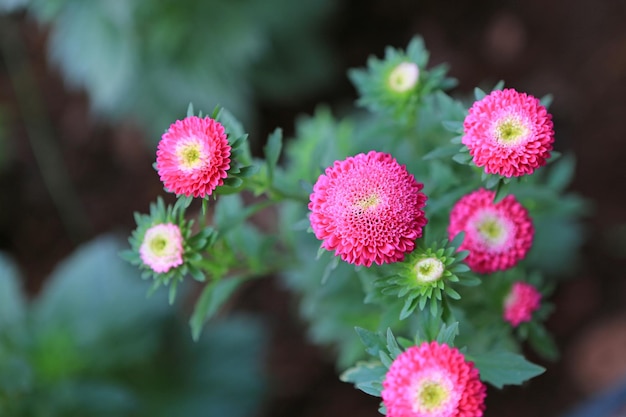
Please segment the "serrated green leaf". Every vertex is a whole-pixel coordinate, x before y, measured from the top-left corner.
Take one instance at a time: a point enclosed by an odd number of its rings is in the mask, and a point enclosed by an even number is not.
[[[547,180],[546,181],[547,186],[556,191],[562,192],[570,183],[573,178],[575,171],[575,159],[573,155],[569,154],[561,158],[558,163],[553,164],[548,172]]]
[[[276,128],[269,136],[266,144],[263,149],[266,161],[268,172],[268,178],[271,184],[273,180],[274,171],[279,159],[282,147],[282,129]]]
[[[540,104],[547,108],[549,108],[553,100],[553,95],[551,94],[545,94],[540,100]]]
[[[480,371],[480,378],[497,388],[501,388],[505,385],[520,385],[526,381],[545,372],[545,368],[528,361],[521,355],[506,351],[499,351],[483,353],[478,355],[472,355],[470,359]]]
[[[183,211],[188,208],[193,200],[193,196],[189,196],[181,195],[177,197],[177,200],[174,205],[173,211],[177,213]]]
[[[330,277],[333,271],[338,267],[340,258],[336,256],[334,256],[327,265],[324,270],[321,279],[321,285],[325,284]]]
[[[410,316],[414,311],[420,301],[421,297],[417,296],[411,296],[413,297],[408,297],[406,298],[399,316],[400,320],[403,320]]]
[[[545,359],[553,361],[558,359],[559,353],[557,346],[553,338],[547,331],[544,326],[538,323],[531,323],[528,327],[528,341],[534,350]]]
[[[339,377],[341,381],[345,382],[352,383],[359,389],[371,395],[380,396],[380,391],[376,385],[381,384],[388,369],[379,362],[358,362],[355,366],[344,371]]]
[[[484,184],[485,188],[489,189],[493,189],[495,187],[499,184],[500,184],[500,177],[495,175],[487,175],[486,179],[484,180]]]
[[[449,244],[449,246],[456,248],[459,248],[463,242],[465,236],[465,232],[463,231],[457,234]]]
[[[449,286],[446,286],[444,290],[445,293],[451,298],[455,300],[457,300],[461,299],[461,298],[460,294]]]
[[[459,322],[455,322],[449,325],[443,324],[442,325],[437,335],[435,340],[440,343],[446,344],[450,346],[454,346],[454,340],[458,333]]]
[[[389,368],[393,362],[393,360],[390,356],[389,354],[388,354],[384,351],[380,351],[378,355],[383,365],[387,368]]]
[[[479,285],[483,282],[482,281],[479,277],[472,275],[466,275],[459,281],[459,285],[468,286],[475,286]]]
[[[243,184],[243,180],[241,178],[237,177],[228,177],[223,180],[223,185],[227,187],[231,187],[235,188],[239,187]],[[218,189],[216,191],[220,189],[218,187]]]
[[[422,157],[423,160],[427,160],[441,158],[446,158],[451,157],[459,152],[459,146],[447,146],[445,147],[440,147],[436,148]]]
[[[487,95],[483,90],[477,87],[475,87],[474,92],[474,96],[477,101],[482,99],[483,98]]]
[[[390,328],[388,328],[386,334],[386,336],[387,348],[393,359],[402,353],[402,349],[399,346]]]
[[[444,120],[446,121],[442,121],[442,126],[447,130],[453,133],[461,134],[464,130],[464,126],[462,121],[454,121]]]
[[[374,357],[378,357],[380,352],[385,350],[386,346],[386,340],[378,333],[372,332],[363,328],[359,327],[355,327],[355,330],[360,339],[365,347],[366,352]]]
[[[449,271],[455,274],[460,273],[462,273],[470,271],[470,267],[463,263],[458,263],[449,269]]]
[[[461,152],[452,156],[452,160],[460,164],[467,165],[472,158],[472,157],[469,153]]]
[[[248,177],[253,175],[259,172],[260,168],[258,165],[248,165],[250,166],[245,166],[240,168],[240,172],[238,174],[239,177]]]
[[[242,283],[246,281],[246,277],[237,276],[218,280],[210,283],[205,286],[200,296],[195,305],[194,310],[189,323],[191,328],[193,340],[197,341],[200,337],[203,325],[218,312],[220,308],[229,298]]]

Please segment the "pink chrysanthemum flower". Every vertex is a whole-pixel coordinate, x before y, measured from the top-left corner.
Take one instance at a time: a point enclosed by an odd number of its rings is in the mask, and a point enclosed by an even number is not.
[[[161,180],[164,184],[166,189],[180,195],[199,197],[205,197],[211,195],[215,188],[223,184],[230,166],[231,147],[227,139],[224,127],[217,121],[208,117],[202,118],[191,116],[181,121],[177,121],[166,131],[158,145],[156,166]]]
[[[533,313],[540,307],[541,295],[535,287],[525,282],[515,282],[512,287],[511,290],[504,300],[504,310],[503,314],[505,320],[515,327],[521,323],[530,321]]]
[[[500,270],[505,270],[512,267],[525,257],[532,245],[534,233],[534,227],[526,209],[511,194],[494,205],[495,192],[483,189],[479,189],[461,198],[452,208],[448,230],[448,234],[451,241],[459,232],[465,232],[465,236],[459,250],[469,250],[470,254],[465,261],[472,270],[479,273],[490,273]]]
[[[427,222],[423,210],[427,197],[420,191],[424,185],[417,182],[413,176],[389,154],[373,151],[366,154],[359,154],[341,161],[337,161],[320,176],[314,186],[309,205],[311,226],[317,238],[323,241],[322,247],[330,251],[335,250],[335,254],[351,264],[369,266],[373,263],[379,264],[399,261],[415,248],[415,240],[422,236],[422,228]]]
[[[545,165],[553,148],[554,136],[552,117],[538,99],[525,93],[519,93],[513,89],[495,90],[472,105],[464,121],[464,134],[461,142],[467,146],[475,164],[480,167],[484,167],[484,172],[509,177],[530,174],[537,168]]]
[[[464,355],[455,348],[434,341],[409,348],[398,356],[391,365],[383,382],[382,398],[387,410],[387,417],[482,417],[485,408],[486,386],[479,380],[479,372],[472,362],[466,361]]]
[[[171,268],[175,268],[183,263],[183,240],[180,229],[177,225],[167,223],[165,224],[158,224],[149,228],[145,234],[141,245],[139,249],[140,257],[143,263],[152,269],[155,273],[167,273]]]

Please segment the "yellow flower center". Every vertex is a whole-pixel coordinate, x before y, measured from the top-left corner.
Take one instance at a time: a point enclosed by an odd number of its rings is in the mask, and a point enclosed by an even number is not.
[[[477,220],[476,229],[484,243],[489,249],[501,249],[504,244],[509,240],[510,228],[505,220],[492,213],[486,213]]]
[[[419,68],[415,63],[409,62],[403,62],[396,66],[389,75],[388,80],[388,84],[391,90],[397,93],[404,93],[414,88],[417,83],[419,75]]]
[[[498,122],[495,128],[495,133],[499,143],[506,146],[512,146],[518,144],[522,139],[528,135],[529,129],[522,121],[514,117],[508,117]]]
[[[380,197],[375,193],[372,194],[364,198],[357,201],[355,205],[363,211],[376,206],[380,203]]]
[[[203,166],[205,162],[203,156],[202,147],[200,143],[194,142],[189,142],[184,144],[183,144],[176,150],[176,154],[178,158],[180,165],[182,169],[191,170],[199,168]]]
[[[448,400],[449,396],[449,390],[437,381],[427,381],[420,386],[416,394],[416,398],[415,399],[419,410],[430,412],[431,411],[438,408]]]
[[[149,246],[152,252],[157,256],[162,256],[165,254],[168,243],[168,241],[164,236],[160,235],[157,235],[153,237],[149,243]]]

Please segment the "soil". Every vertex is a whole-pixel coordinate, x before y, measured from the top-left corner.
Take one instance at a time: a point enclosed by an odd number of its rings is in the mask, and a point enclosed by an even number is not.
[[[626,173],[622,164],[626,149],[626,0],[547,0],[459,2],[448,0],[414,2],[407,0],[342,0],[326,34],[336,49],[337,64],[343,68],[363,66],[369,54],[382,55],[386,45],[403,47],[414,34],[422,34],[431,53],[431,64],[448,63],[462,93],[471,91],[475,85],[492,85],[502,78],[509,86],[541,96],[549,92],[555,96],[551,108],[557,133],[557,151],[574,151],[579,162],[572,189],[594,202],[594,213],[586,221],[588,229],[581,270],[560,286],[553,298],[557,308],[548,323],[564,356],[561,362],[546,365],[549,372],[524,386],[489,391],[486,416],[558,416],[584,399],[626,377],[626,275],[626,235],[617,233],[626,223],[623,195]],[[0,18],[0,34],[25,54],[28,65],[19,68],[21,85],[10,82],[5,58],[0,63],[0,105],[3,117],[2,123],[12,155],[0,168],[0,250],[7,252],[20,264],[28,292],[35,295],[54,266],[82,242],[100,234],[113,231],[125,235],[134,228],[133,211],[143,211],[163,189],[151,166],[154,156],[140,130],[129,121],[114,125],[98,119],[89,110],[89,102],[84,92],[70,90],[46,60],[46,33],[20,13]],[[302,325],[293,314],[293,298],[272,278],[245,288],[238,298],[241,308],[267,316],[272,328],[272,343],[266,366],[274,383],[270,397],[259,417],[377,415],[378,400],[338,381],[330,353],[307,343]],[[311,113],[317,102],[339,103],[356,95],[343,73],[332,84],[310,97],[295,97],[286,103],[258,102],[261,124],[258,134],[263,138],[277,125],[291,132],[296,114]],[[35,149],[42,149],[48,160],[58,157],[67,172],[42,173]],[[62,190],[66,180],[75,192],[56,201],[49,190]],[[36,144],[28,141],[35,128],[44,140]],[[20,91],[34,98],[28,102],[20,101]],[[59,215],[58,203],[65,201],[65,216]]]

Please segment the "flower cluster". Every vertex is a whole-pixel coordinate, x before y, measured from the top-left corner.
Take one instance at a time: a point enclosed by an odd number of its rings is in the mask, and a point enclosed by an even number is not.
[[[483,415],[486,386],[479,380],[479,373],[472,363],[466,360],[464,356],[458,349],[434,341],[429,343],[425,342],[418,346],[411,347],[395,358],[388,371],[383,382],[382,398],[389,417],[479,417]]]
[[[417,182],[413,176],[389,154],[373,151],[366,154],[359,154],[341,161],[337,161],[320,176],[314,186],[309,205],[311,226],[317,238],[322,240],[322,247],[340,256],[343,260],[356,265],[370,266],[374,263],[379,264],[401,261],[406,254],[415,248],[415,240],[422,236],[422,229],[427,222],[423,209],[427,198],[421,191],[423,184]]]
[[[177,194],[175,206],[166,206],[160,198],[148,216],[136,215],[137,227],[130,239],[132,249],[123,256],[143,270],[143,278],[153,277],[153,288],[170,284],[170,301],[178,283],[189,274],[199,281],[211,277],[197,301],[191,321],[193,338],[197,338],[203,326],[243,281],[277,272],[302,299],[304,315],[311,320],[316,339],[337,345],[342,367],[357,362],[341,376],[369,394],[381,396],[388,417],[481,417],[485,408],[486,382],[499,388],[507,384],[521,384],[545,370],[523,359],[516,344],[527,342],[539,353],[552,358],[558,352],[541,323],[551,311],[535,287],[525,282],[511,282],[516,278],[537,284],[542,274],[528,274],[526,269],[541,270],[537,256],[527,257],[535,239],[539,242],[537,253],[554,260],[554,248],[576,248],[565,238],[572,234],[554,233],[548,246],[543,228],[536,227],[532,216],[539,213],[557,217],[566,225],[574,222],[575,210],[555,211],[572,170],[566,166],[555,179],[552,173],[519,181],[514,177],[529,176],[549,160],[555,140],[551,115],[536,97],[496,86],[488,95],[477,89],[476,100],[469,109],[442,91],[453,84],[443,67],[427,68],[428,54],[418,37],[403,51],[387,48],[385,59],[370,58],[367,68],[349,72],[360,95],[359,104],[373,112],[371,119],[361,116],[339,122],[326,110],[299,124],[280,165],[283,146],[280,128],[271,133],[263,149],[264,158],[252,158],[243,129],[232,115],[216,110],[211,117],[194,116],[191,105],[187,117],[172,124],[158,144],[155,167],[166,191]],[[254,214],[276,204],[280,233],[263,231],[250,221]],[[367,353],[375,357],[369,362],[360,361],[359,348],[349,334],[355,327]],[[201,198],[197,224],[184,217],[194,198]],[[319,254],[330,252],[335,256],[325,265],[308,252],[318,244]],[[392,330],[415,336],[414,340],[393,337]],[[546,193],[540,181],[547,178],[551,188]],[[490,343],[500,337],[510,338],[502,343]],[[309,227],[310,234],[294,232]],[[402,156],[403,166],[391,155]],[[332,271],[335,276],[321,289]],[[246,190],[251,199],[237,195]],[[480,274],[494,274],[484,280]]]
[[[524,258],[532,245],[534,233],[534,227],[528,212],[516,199],[513,195],[508,195],[499,202],[494,203],[495,192],[484,189],[480,189],[462,197],[452,208],[448,230],[449,238],[453,239],[458,234],[464,231],[465,237],[459,249],[471,252],[465,261],[473,271],[480,273],[491,273],[511,268]]]

